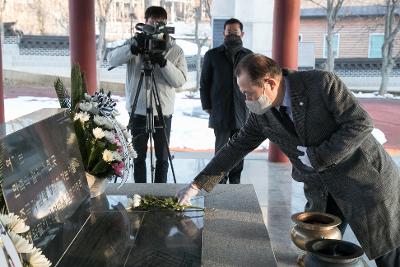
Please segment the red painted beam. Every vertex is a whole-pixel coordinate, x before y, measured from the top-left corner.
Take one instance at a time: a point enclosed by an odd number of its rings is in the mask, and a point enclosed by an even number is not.
[[[71,65],[77,63],[85,74],[87,87],[89,93],[92,94],[96,91],[96,47],[95,24],[95,4],[94,0],[69,0],[69,19],[70,35],[69,39],[70,43],[70,49]]]
[[[300,19],[300,0],[275,0],[274,3],[273,30],[273,36],[272,57],[282,68],[297,69],[298,65],[298,38]],[[270,142],[268,159],[272,162],[288,162],[288,159],[284,153],[276,145]]]
[[[5,122],[5,118],[4,101],[4,97],[3,80],[3,74],[2,57],[2,48],[1,37],[0,39],[0,123],[4,123]]]

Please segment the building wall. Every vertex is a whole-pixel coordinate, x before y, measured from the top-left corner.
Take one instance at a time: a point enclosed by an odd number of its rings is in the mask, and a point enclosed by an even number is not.
[[[213,21],[216,20],[226,20],[233,17],[239,19],[243,24],[244,28],[243,30],[245,34],[243,40],[244,47],[251,49],[254,52],[261,53],[271,57],[272,51],[272,31],[273,9],[273,0],[233,0],[235,1],[227,0],[214,0],[212,3],[211,13]],[[224,29],[213,27],[213,36],[221,36]]]
[[[350,17],[348,18],[342,18],[337,22],[336,29],[338,29],[339,39],[339,58],[355,58],[359,57],[364,58],[368,58],[369,46],[369,36],[373,33],[384,33],[384,24],[383,17],[378,18],[376,17]],[[313,18],[315,19],[302,18],[300,25],[301,42],[311,42],[315,44],[315,52],[316,58],[323,58],[324,41],[326,30],[326,18]],[[400,49],[400,34],[396,39],[395,43],[394,54],[399,53]]]

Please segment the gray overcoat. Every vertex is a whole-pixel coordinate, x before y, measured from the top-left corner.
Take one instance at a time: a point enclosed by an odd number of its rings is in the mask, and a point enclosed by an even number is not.
[[[331,73],[313,70],[302,72],[292,72],[286,75],[289,82],[292,113],[297,135],[286,130],[272,110],[260,115],[251,114],[244,127],[229,141],[200,173],[194,180],[206,191],[210,191],[223,176],[228,171],[247,154],[257,147],[266,138],[277,144],[290,160],[293,166],[292,177],[297,181],[304,183],[305,194],[309,202],[309,210],[325,212],[328,192],[332,196],[345,216],[366,254],[371,259],[378,257],[400,246],[400,179],[399,170],[389,155],[371,134],[373,127],[371,119],[352,94],[338,77]],[[306,147],[313,169],[304,166],[298,158],[300,154],[297,149],[298,145]]]

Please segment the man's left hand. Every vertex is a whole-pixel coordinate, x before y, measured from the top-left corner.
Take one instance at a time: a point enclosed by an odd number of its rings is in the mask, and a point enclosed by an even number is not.
[[[157,64],[162,68],[167,64],[167,61],[162,53],[152,53],[150,56],[151,63],[154,65]]]
[[[306,166],[311,167],[309,168],[313,168],[311,164],[310,160],[307,154],[307,147],[299,146],[297,146],[297,150],[301,152],[303,152],[301,153],[303,154],[298,157],[301,162]]]

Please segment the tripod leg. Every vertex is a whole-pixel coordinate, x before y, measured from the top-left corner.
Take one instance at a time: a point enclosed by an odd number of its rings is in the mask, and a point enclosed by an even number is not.
[[[140,78],[138,84],[138,85],[135,96],[134,101],[132,105],[131,114],[132,117],[133,113],[134,115],[137,107],[137,104],[139,96],[143,81],[144,75],[143,71],[142,73],[141,71]]]
[[[153,142],[154,132],[155,134],[153,107],[152,103],[153,93],[151,89],[150,91],[150,99],[151,100],[147,99],[147,90],[146,93],[146,98],[147,104],[146,102],[147,109],[146,116],[147,114],[146,126],[147,132],[149,136],[150,142],[150,159],[151,177],[151,181],[153,184],[155,179],[154,176],[155,168],[154,164],[153,153],[153,149],[154,147]],[[147,80],[145,84],[148,84]]]
[[[172,158],[169,147],[169,142],[166,130],[166,126],[163,114],[158,90],[154,76],[152,76],[153,84],[152,90],[155,91],[153,95],[159,120],[161,124],[163,135],[163,140],[167,151],[168,157],[171,167],[171,169],[173,176],[174,183],[176,183],[176,177],[173,164],[172,162]]]

